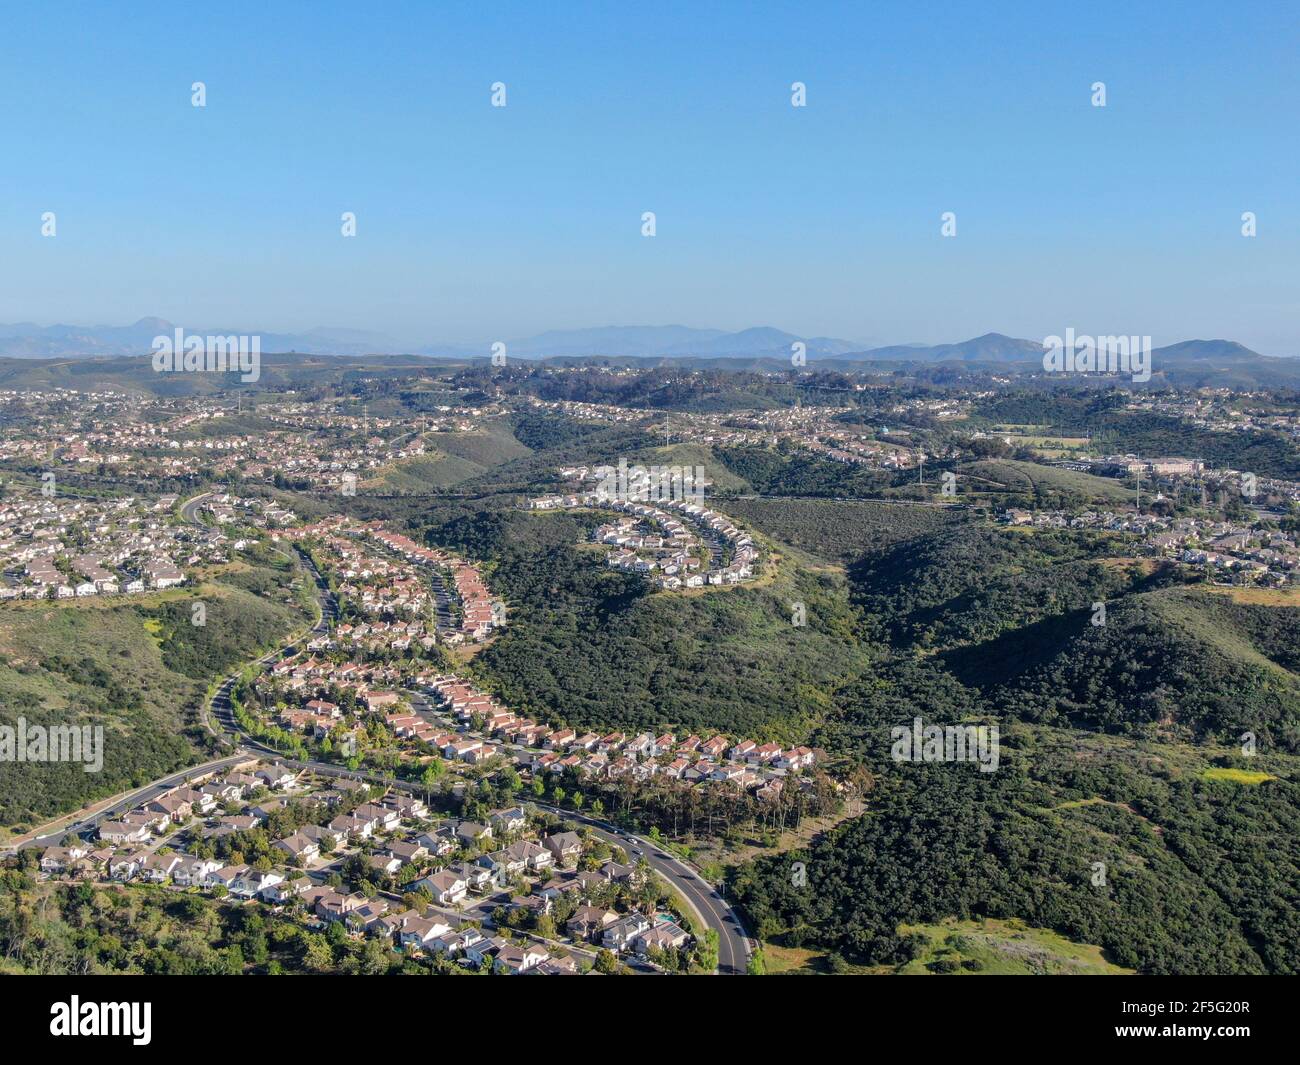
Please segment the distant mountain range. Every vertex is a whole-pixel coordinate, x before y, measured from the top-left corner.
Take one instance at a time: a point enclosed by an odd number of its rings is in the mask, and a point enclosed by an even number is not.
[[[19,358],[86,357],[149,354],[155,337],[172,334],[178,324],[157,317],[145,317],[128,326],[82,326],[56,325],[44,327],[30,323],[0,324],[0,356]],[[266,352],[285,351],[319,354],[357,355],[401,351],[400,346],[384,335],[355,330],[318,328],[302,334],[260,333],[262,350]],[[187,332],[203,335],[252,335],[259,331],[243,328],[213,328],[195,329],[187,327]]]
[[[548,331],[537,336],[505,340],[508,356],[518,358],[626,356],[639,357],[789,357],[792,343],[804,341],[809,358],[843,355],[862,347],[854,342],[825,337],[803,338],[767,326],[736,332],[675,326],[627,326]],[[0,326],[0,356],[22,358],[81,357],[148,354],[155,336],[171,335],[178,324],[148,316],[128,326],[39,326],[29,322]],[[492,340],[476,345],[433,343],[406,345],[384,334],[349,329],[317,328],[304,333],[269,333],[247,328],[186,328],[187,332],[202,335],[260,334],[262,351],[341,355],[408,354],[459,358],[488,356]]]
[[[664,326],[617,326],[553,331],[506,341],[507,357],[531,359],[563,358],[776,359],[788,362],[794,343],[804,342],[809,361],[1007,365],[1040,363],[1043,351],[1042,342],[992,333],[959,342],[935,345],[897,345],[867,348],[851,341],[829,337],[803,337],[770,327],[754,327],[735,332],[672,325]],[[32,359],[96,357],[149,354],[154,337],[173,334],[177,324],[148,316],[128,326],[40,326],[30,323],[0,325],[0,357]],[[488,356],[492,342],[476,346],[431,343],[407,347],[383,334],[350,329],[318,328],[301,333],[260,333],[262,351],[341,356],[410,355],[463,359]],[[1155,350],[1156,367],[1190,363],[1225,366],[1267,358],[1231,340],[1189,340]],[[249,328],[187,328],[187,332],[209,335],[257,334]]]

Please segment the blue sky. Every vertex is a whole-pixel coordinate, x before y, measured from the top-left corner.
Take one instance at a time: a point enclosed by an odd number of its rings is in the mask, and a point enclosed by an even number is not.
[[[405,340],[471,341],[602,324],[765,325],[874,343],[946,341],[995,330],[1036,338],[1065,331],[1153,334],[1156,344],[1193,337],[1231,337],[1267,353],[1300,354],[1300,7],[1288,4],[656,4],[650,12],[627,4],[262,3],[5,5],[0,17],[0,320],[121,324],[153,313],[188,326],[294,331],[320,325],[382,330]],[[341,212],[357,212],[358,237],[339,235]],[[808,107],[790,107],[791,82],[807,83]],[[1259,236],[1240,236],[1242,211],[1257,213]],[[508,107],[490,107],[492,82],[507,83]],[[43,211],[57,212],[57,237],[40,237]],[[641,212],[657,212],[657,236],[640,236]],[[207,108],[190,106],[192,82],[207,83]],[[942,212],[957,213],[957,237],[940,237]],[[1090,106],[1092,82],[1106,82],[1107,108]]]

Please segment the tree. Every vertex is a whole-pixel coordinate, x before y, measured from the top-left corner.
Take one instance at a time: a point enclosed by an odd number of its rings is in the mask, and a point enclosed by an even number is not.
[[[304,948],[303,963],[306,968],[312,971],[322,973],[330,971],[333,967],[333,953],[325,937],[314,933],[309,933],[304,938]]]
[[[698,941],[697,952],[697,957],[700,967],[707,972],[713,972],[718,968],[719,954],[719,934],[715,929],[709,928],[705,933],[702,939]]]
[[[360,965],[362,973],[368,975],[381,975],[388,972],[391,961],[391,952],[379,939],[371,939],[366,941],[363,948]]]

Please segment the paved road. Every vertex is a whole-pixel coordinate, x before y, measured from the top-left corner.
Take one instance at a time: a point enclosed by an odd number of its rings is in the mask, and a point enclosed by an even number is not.
[[[295,547],[301,563],[312,575],[317,587],[317,596],[320,609],[320,617],[314,626],[293,641],[260,657],[255,663],[265,667],[297,651],[297,644],[313,636],[325,633],[338,616],[337,600],[330,591],[327,583],[309,555],[300,548]],[[204,721],[210,731],[238,743],[240,736],[239,729],[233,717],[230,695],[247,665],[247,662],[240,670],[224,679],[215,692],[204,716]],[[213,728],[208,715],[209,711],[215,717],[220,726],[220,730]]]
[[[598,835],[624,849],[633,863],[643,855],[653,870],[665,878],[696,912],[700,920],[719,934],[719,973],[726,975],[746,974],[751,945],[739,917],[713,886],[703,879],[697,870],[671,855],[650,841],[629,833],[615,825],[533,800],[534,805],[588,826]],[[338,765],[313,761],[302,762],[285,758],[273,749],[250,739],[244,744],[247,748],[272,756],[290,766],[309,769],[327,776],[370,780],[416,795],[423,795],[425,789],[413,783],[363,771],[354,772]]]
[[[703,923],[719,934],[719,974],[745,974],[752,948],[739,917],[713,885],[704,880],[698,871],[650,841],[608,822],[543,803],[533,803],[568,819],[581,822],[606,840],[623,848],[633,863],[641,857],[681,895]],[[364,771],[354,772],[332,763],[288,759],[273,748],[240,734],[231,712],[230,694],[243,669],[227,678],[217,687],[209,708],[225,734],[242,748],[220,759],[175,773],[127,794],[107,808],[62,829],[32,839],[22,846],[55,846],[67,833],[89,836],[101,822],[152,799],[201,772],[233,765],[254,753],[270,756],[291,766],[310,769],[323,775],[375,781],[412,794],[422,795],[424,789],[412,783]],[[316,580],[322,615],[311,633],[326,632],[331,621],[337,617],[337,605],[320,573],[306,553],[297,548],[300,559]],[[191,498],[180,509],[185,521],[198,524],[197,509],[207,495]],[[265,666],[296,649],[293,643],[258,658],[257,663]],[[205,713],[205,721],[212,732],[216,731]]]
[[[198,508],[214,493],[208,492],[197,495],[181,504],[180,515],[183,521],[191,525],[202,526],[203,522],[198,518]]]
[[[633,863],[644,856],[651,868],[673,886],[696,912],[698,919],[719,933],[719,973],[727,975],[745,974],[751,952],[751,944],[738,915],[722,897],[715,887],[707,882],[697,870],[650,840],[637,836],[609,823],[543,803],[533,802],[538,806],[549,810],[564,818],[581,822],[602,838],[623,848]]]
[[[32,838],[21,844],[20,848],[57,846],[68,834],[89,837],[103,821],[110,821],[125,811],[153,800],[166,791],[204,774],[230,767],[251,757],[246,751],[232,754],[188,768],[158,779],[145,786],[123,794],[110,805],[64,827]]]

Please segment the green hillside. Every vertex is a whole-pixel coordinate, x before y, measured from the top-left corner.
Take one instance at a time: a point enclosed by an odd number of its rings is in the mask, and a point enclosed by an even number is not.
[[[749,491],[751,487],[748,482],[728,468],[718,457],[714,450],[706,446],[692,443],[679,443],[646,448],[625,456],[629,464],[652,465],[676,467],[702,468],[704,476],[709,483],[709,487],[705,489],[706,498],[718,492],[732,493]]]
[[[1102,949],[1105,962],[1144,973],[1300,973],[1300,916],[1295,909],[1294,886],[1300,879],[1300,792],[1294,759],[1287,761],[1287,778],[1246,786],[1204,780],[1179,749],[1132,747],[1058,731],[1013,729],[1003,736],[1003,762],[993,774],[963,765],[889,763],[877,748],[878,781],[865,814],[819,837],[808,848],[766,857],[732,869],[730,889],[761,939],[783,946],[829,952],[851,964],[900,967],[937,960],[933,938],[911,934],[901,927],[983,919],[1017,920]],[[790,877],[793,862],[803,862],[804,880]],[[984,951],[956,947],[963,960]]]
[[[382,479],[384,487],[400,492],[425,493],[453,487],[481,476],[496,466],[530,455],[532,450],[517,440],[506,420],[490,421],[483,429],[462,433],[430,433],[425,435],[426,454],[402,461],[384,471]]]
[[[956,467],[958,492],[962,495],[991,493],[1023,496],[1023,505],[1033,505],[1042,508],[1064,507],[1083,504],[1110,505],[1133,501],[1135,491],[1120,480],[1029,462],[1007,459],[997,459],[964,463]]]
[[[86,774],[80,765],[0,762],[0,826],[17,831],[95,799],[137,785],[198,760],[207,737],[198,720],[198,707],[209,682],[269,646],[304,620],[302,610],[215,580],[197,589],[176,589],[127,602],[21,603],[0,608],[0,723],[13,725],[20,715],[30,724],[102,724],[105,736],[102,772]],[[270,569],[242,570],[240,580],[259,574],[283,586],[287,574]],[[206,625],[192,625],[191,605],[200,594],[206,609]]]
[[[779,542],[799,549],[820,560],[831,562],[845,562],[859,558],[865,553],[886,549],[896,543],[970,521],[968,512],[936,507],[899,505],[872,502],[760,497],[725,501],[725,511]]]
[[[1050,620],[944,656],[946,663],[959,680],[982,691],[993,709],[1027,719],[1133,734],[1232,743],[1249,730],[1262,748],[1300,752],[1300,675],[1292,671],[1300,635],[1300,609],[1243,605],[1193,590],[1167,589],[1128,597],[1108,607],[1106,626],[1091,626],[1087,612]]]
[[[940,923],[899,927],[898,932],[908,942],[915,956],[894,971],[904,975],[986,974],[991,975],[1126,975],[1134,972],[1108,962],[1098,947],[1074,942],[1050,930],[1029,927],[1017,920],[980,919],[963,921],[947,920]]]
[[[473,661],[483,680],[516,711],[590,728],[670,726],[796,740],[829,710],[828,689],[860,671],[869,654],[855,639],[842,578],[783,570],[766,583],[691,593],[654,593],[640,578],[610,570],[577,543],[600,516],[506,512],[453,519],[428,530],[431,541],[494,560],[489,579],[511,606],[511,626]],[[791,623],[793,602],[804,602],[809,623],[801,628]]]

